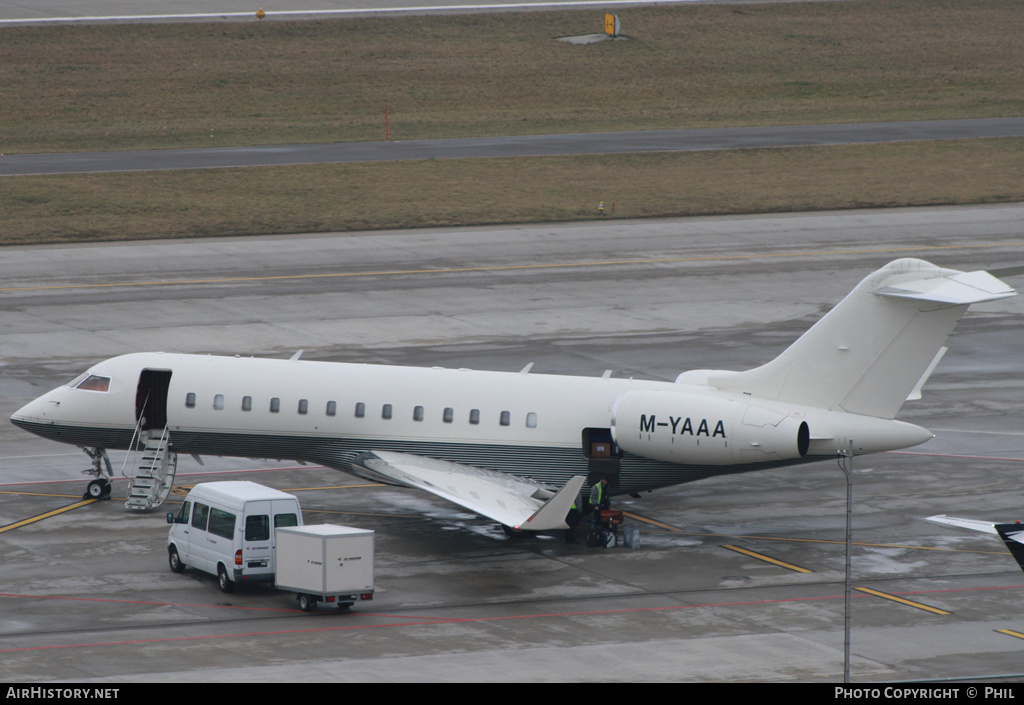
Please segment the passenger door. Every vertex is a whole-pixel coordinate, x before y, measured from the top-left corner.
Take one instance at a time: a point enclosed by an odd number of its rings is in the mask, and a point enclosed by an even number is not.
[[[193,507],[192,516],[189,526],[188,534],[189,538],[189,547],[188,552],[190,557],[188,564],[197,569],[207,572],[212,572],[209,563],[207,541],[207,527],[210,509],[209,505],[199,502],[195,502]]]

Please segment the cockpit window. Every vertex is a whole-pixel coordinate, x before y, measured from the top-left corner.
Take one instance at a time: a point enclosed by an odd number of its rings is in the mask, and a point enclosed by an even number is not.
[[[65,385],[70,388],[76,388],[79,384],[91,375],[87,372],[83,372]]]
[[[70,383],[69,386],[74,386],[75,389],[100,392],[109,392],[110,378],[97,375],[87,375],[85,378],[76,384],[75,383],[80,378],[77,378]]]

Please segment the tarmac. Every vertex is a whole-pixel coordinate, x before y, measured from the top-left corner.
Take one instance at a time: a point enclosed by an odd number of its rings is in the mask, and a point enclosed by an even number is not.
[[[270,459],[182,458],[173,498],[161,509],[136,515],[123,508],[125,479],[115,480],[113,501],[83,503],[85,454],[5,425],[0,428],[0,681],[7,683],[272,682],[842,682],[845,480],[833,462],[703,481],[615,501],[641,535],[640,547],[603,549],[565,544],[557,534],[512,541],[488,521],[419,492],[374,485],[332,470]],[[911,255],[961,269],[1006,268],[1024,261],[1024,204],[989,206],[584,223],[2,249],[0,414],[5,414],[106,356],[149,349],[288,357],[301,347],[313,359],[516,370],[533,361],[534,371],[670,379],[683,368],[747,368],[774,356],[871,271],[892,259]],[[997,538],[923,521],[934,513],[1011,522],[1019,517],[1024,410],[1019,349],[1024,296],[971,308],[919,402],[908,403],[899,418],[931,428],[937,438],[910,451],[857,458],[854,471],[851,679],[854,683],[1023,677],[1024,625],[1019,612],[1024,576]],[[372,528],[377,539],[376,598],[344,614],[334,609],[300,612],[292,596],[264,585],[222,595],[212,575],[172,573],[167,566],[165,517],[191,484],[220,479],[251,479],[299,495],[308,521]]]

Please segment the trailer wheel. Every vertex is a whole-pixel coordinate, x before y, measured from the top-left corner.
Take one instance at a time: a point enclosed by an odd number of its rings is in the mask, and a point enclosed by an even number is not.
[[[318,602],[311,596],[306,594],[299,594],[297,597],[299,608],[305,612],[309,612],[315,610]]]

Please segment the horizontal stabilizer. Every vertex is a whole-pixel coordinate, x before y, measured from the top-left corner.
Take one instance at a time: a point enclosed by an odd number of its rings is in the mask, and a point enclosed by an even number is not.
[[[1015,290],[985,271],[959,272],[937,276],[930,274],[876,289],[874,293],[878,295],[921,300],[954,305],[966,305],[1007,298],[1015,295]]]
[[[351,461],[353,471],[363,477],[426,491],[507,526],[517,529],[546,530],[567,528],[565,518],[585,479],[581,476],[575,476],[556,494],[551,487],[511,475],[453,462],[405,453],[386,451],[375,451],[360,454]]]

